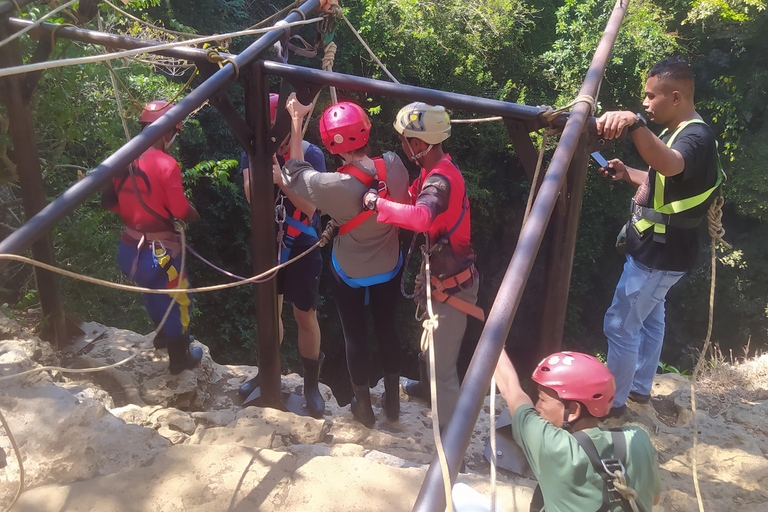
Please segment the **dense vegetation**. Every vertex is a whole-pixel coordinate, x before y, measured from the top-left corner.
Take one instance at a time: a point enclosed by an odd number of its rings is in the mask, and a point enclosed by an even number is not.
[[[675,53],[691,60],[697,75],[697,107],[722,136],[719,146],[727,175],[725,227],[734,251],[720,252],[714,341],[740,355],[743,346],[765,347],[768,336],[767,246],[768,184],[760,169],[767,158],[765,111],[768,70],[765,65],[766,41],[759,36],[768,24],[764,0],[648,0],[632,1],[598,98],[600,110],[619,108],[640,111],[644,72],[657,60]],[[563,105],[575,96],[614,3],[602,0],[482,0],[478,2],[405,0],[361,0],[343,2],[346,16],[397,79],[404,83],[532,105]],[[125,142],[108,68],[100,64],[55,69],[44,74],[33,100],[39,149],[49,196],[54,198]],[[176,156],[182,164],[185,182],[203,219],[189,229],[190,244],[214,263],[243,276],[250,273],[249,215],[238,173],[239,147],[214,108],[206,106],[185,122]],[[458,125],[446,146],[466,175],[472,207],[473,238],[484,279],[480,303],[490,306],[512,251],[529,187],[504,129],[493,123]],[[623,184],[610,184],[591,173],[588,180],[573,271],[565,345],[603,351],[602,321],[623,262],[613,249],[614,236],[625,220],[630,189]],[[124,9],[147,21],[182,33],[211,34],[243,29],[293,2],[247,2],[243,0],[132,0]],[[117,269],[115,251],[121,221],[113,214],[103,211],[96,196],[61,223],[53,234],[59,265],[109,280],[124,280]],[[256,363],[256,333],[251,289],[247,287],[196,297],[194,334],[210,346],[217,361],[233,363]],[[669,322],[664,360],[677,365],[690,365],[690,348],[699,346],[706,330],[709,277],[708,259],[703,253],[700,265],[671,291],[667,305]],[[65,279],[61,283],[67,311],[81,318],[146,332],[150,329],[140,297]],[[122,60],[113,62],[119,92],[130,114],[138,103],[175,96],[192,71],[176,63]],[[21,223],[12,151],[4,109],[0,112],[0,231],[3,236]],[[340,97],[365,104],[374,119],[373,151],[400,149],[390,123],[403,101],[339,90]],[[334,70],[387,80],[342,21],[333,38],[339,47]],[[38,301],[30,269],[14,266],[3,278],[0,301],[12,313],[26,310]],[[322,276],[320,310],[324,350],[333,356],[328,363],[343,373],[342,341],[327,275]],[[106,30],[147,37],[169,37],[101,5],[101,17]],[[419,334],[412,305],[402,301],[399,326],[405,344],[414,351]],[[189,270],[196,286],[221,282],[222,276],[192,259]],[[87,55],[99,51],[88,45],[59,40],[53,58]],[[287,315],[287,340],[283,352],[285,367],[295,366],[295,331]],[[641,165],[630,143],[612,147],[610,155]],[[235,38],[227,51],[240,52],[254,38]],[[227,89],[236,105],[242,107],[242,89],[235,83]],[[34,3],[26,15],[34,20],[50,9]],[[29,57],[36,43],[24,37],[21,50]],[[311,123],[307,139],[319,144],[316,122]],[[331,102],[326,92],[320,98],[315,116]],[[319,60],[295,59],[298,63],[319,67]],[[478,337],[480,324],[471,324],[470,337]],[[127,120],[130,132],[137,133],[135,119]],[[469,112],[453,112],[454,117],[470,117]],[[312,28],[301,31],[312,41]]]

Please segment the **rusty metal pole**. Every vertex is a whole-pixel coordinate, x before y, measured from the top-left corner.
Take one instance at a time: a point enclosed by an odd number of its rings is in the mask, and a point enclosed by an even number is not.
[[[29,102],[24,100],[25,75],[17,75],[0,80],[3,90],[2,97],[6,105],[14,151],[25,216],[27,220],[31,218],[44,208],[47,203],[43,185],[41,168],[37,149],[32,111]],[[59,283],[56,274],[36,267],[34,271],[42,310],[47,325],[45,330],[50,333],[51,341],[57,346],[66,340],[66,321],[60,297]],[[45,236],[40,237],[32,246],[33,259],[55,266],[55,256],[49,231]],[[0,48],[0,68],[21,65],[22,59],[18,41],[14,40]],[[0,39],[5,39],[10,33],[4,19],[0,24]]]
[[[255,274],[261,273],[277,265],[275,246],[276,236],[274,218],[274,186],[272,176],[272,156],[267,147],[269,124],[269,112],[268,91],[261,67],[258,63],[251,65],[245,87],[245,106],[246,120],[253,135],[248,152],[249,156],[250,195],[253,269]],[[261,393],[257,405],[278,408],[282,408],[282,398],[281,391],[277,297],[276,280],[272,279],[266,282],[254,284],[257,318],[259,357],[258,361]]]
[[[533,361],[540,361],[546,356],[561,349],[575,248],[577,238],[578,224],[584,193],[589,157],[589,135],[582,133],[568,169],[565,186],[559,197],[549,224],[549,243],[546,257],[544,286],[540,298],[541,304],[537,340],[535,344],[537,354]],[[528,368],[527,373],[533,372],[533,368]]]
[[[558,194],[565,182],[566,170],[570,164],[585,127],[591,109],[585,102],[579,102],[574,107],[565,127],[527,221],[522,228],[518,243],[494,302],[461,388],[456,410],[443,434],[443,443],[451,482],[455,481],[485,397],[489,389],[490,381],[502,350],[544,235],[545,228],[554,209]],[[609,58],[628,5],[628,0],[618,0],[615,4],[610,18],[592,60],[579,94],[596,97]],[[446,506],[442,472],[437,455],[435,454],[412,510],[420,512],[443,512]]]

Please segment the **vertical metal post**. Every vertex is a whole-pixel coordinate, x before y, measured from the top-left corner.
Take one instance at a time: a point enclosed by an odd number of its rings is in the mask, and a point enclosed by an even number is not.
[[[566,174],[566,183],[556,204],[549,226],[550,233],[546,258],[544,286],[540,297],[541,303],[538,332],[538,341],[533,345],[537,347],[535,361],[539,361],[549,354],[560,351],[562,342],[575,247],[588,165],[589,152],[588,150],[589,138],[586,133],[582,133]]]
[[[37,150],[32,111],[29,102],[24,99],[24,86],[25,74],[0,79],[4,93],[2,97],[5,102],[10,125],[10,129],[26,220],[30,219],[47,205],[43,187],[42,174]],[[52,340],[57,346],[66,339],[66,328],[65,317],[60,298],[59,285],[56,274],[36,267],[34,270],[43,314],[47,320]],[[49,233],[32,244],[32,254],[34,259],[55,266],[55,255]],[[14,40],[0,48],[0,68],[21,65],[22,61],[18,40]],[[4,19],[0,23],[0,39],[5,39],[10,33]]]
[[[249,155],[250,192],[253,268],[255,273],[261,273],[277,265],[275,242],[276,236],[274,218],[274,186],[272,176],[272,156],[267,146],[269,123],[268,91],[265,78],[259,65],[254,63],[250,68],[245,85],[245,106],[246,120],[254,136],[250,142]],[[259,369],[261,393],[258,404],[262,406],[282,408],[280,380],[280,366],[277,297],[275,278],[266,282],[254,284],[257,318],[259,357]]]

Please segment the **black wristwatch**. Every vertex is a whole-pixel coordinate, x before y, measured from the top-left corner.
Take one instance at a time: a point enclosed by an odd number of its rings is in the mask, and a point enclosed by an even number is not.
[[[647,125],[647,121],[644,116],[643,117],[640,113],[636,113],[636,121],[633,125],[629,126],[628,131],[630,133],[642,127],[646,127]]]

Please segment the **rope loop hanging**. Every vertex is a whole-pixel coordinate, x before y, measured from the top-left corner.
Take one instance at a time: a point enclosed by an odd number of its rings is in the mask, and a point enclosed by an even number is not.
[[[545,110],[542,114],[546,120],[550,122],[556,118],[557,116],[573,107],[578,103],[583,102],[588,104],[590,108],[590,113],[594,115],[596,107],[596,102],[595,98],[589,95],[578,95],[575,99],[566,105],[557,109],[546,105],[541,105],[538,107]]]
[[[55,48],[56,44],[56,33],[60,28],[65,27],[75,27],[75,25],[68,23],[61,23],[63,24],[58,24],[52,29],[51,34],[51,49]]]
[[[225,58],[221,56],[217,50],[213,49],[208,49],[206,56],[207,60],[212,63],[218,64],[219,68],[222,69],[225,64],[229,63],[233,65],[235,72],[235,80],[239,79],[239,67],[235,60],[231,58]],[[195,75],[193,73],[193,78]]]

